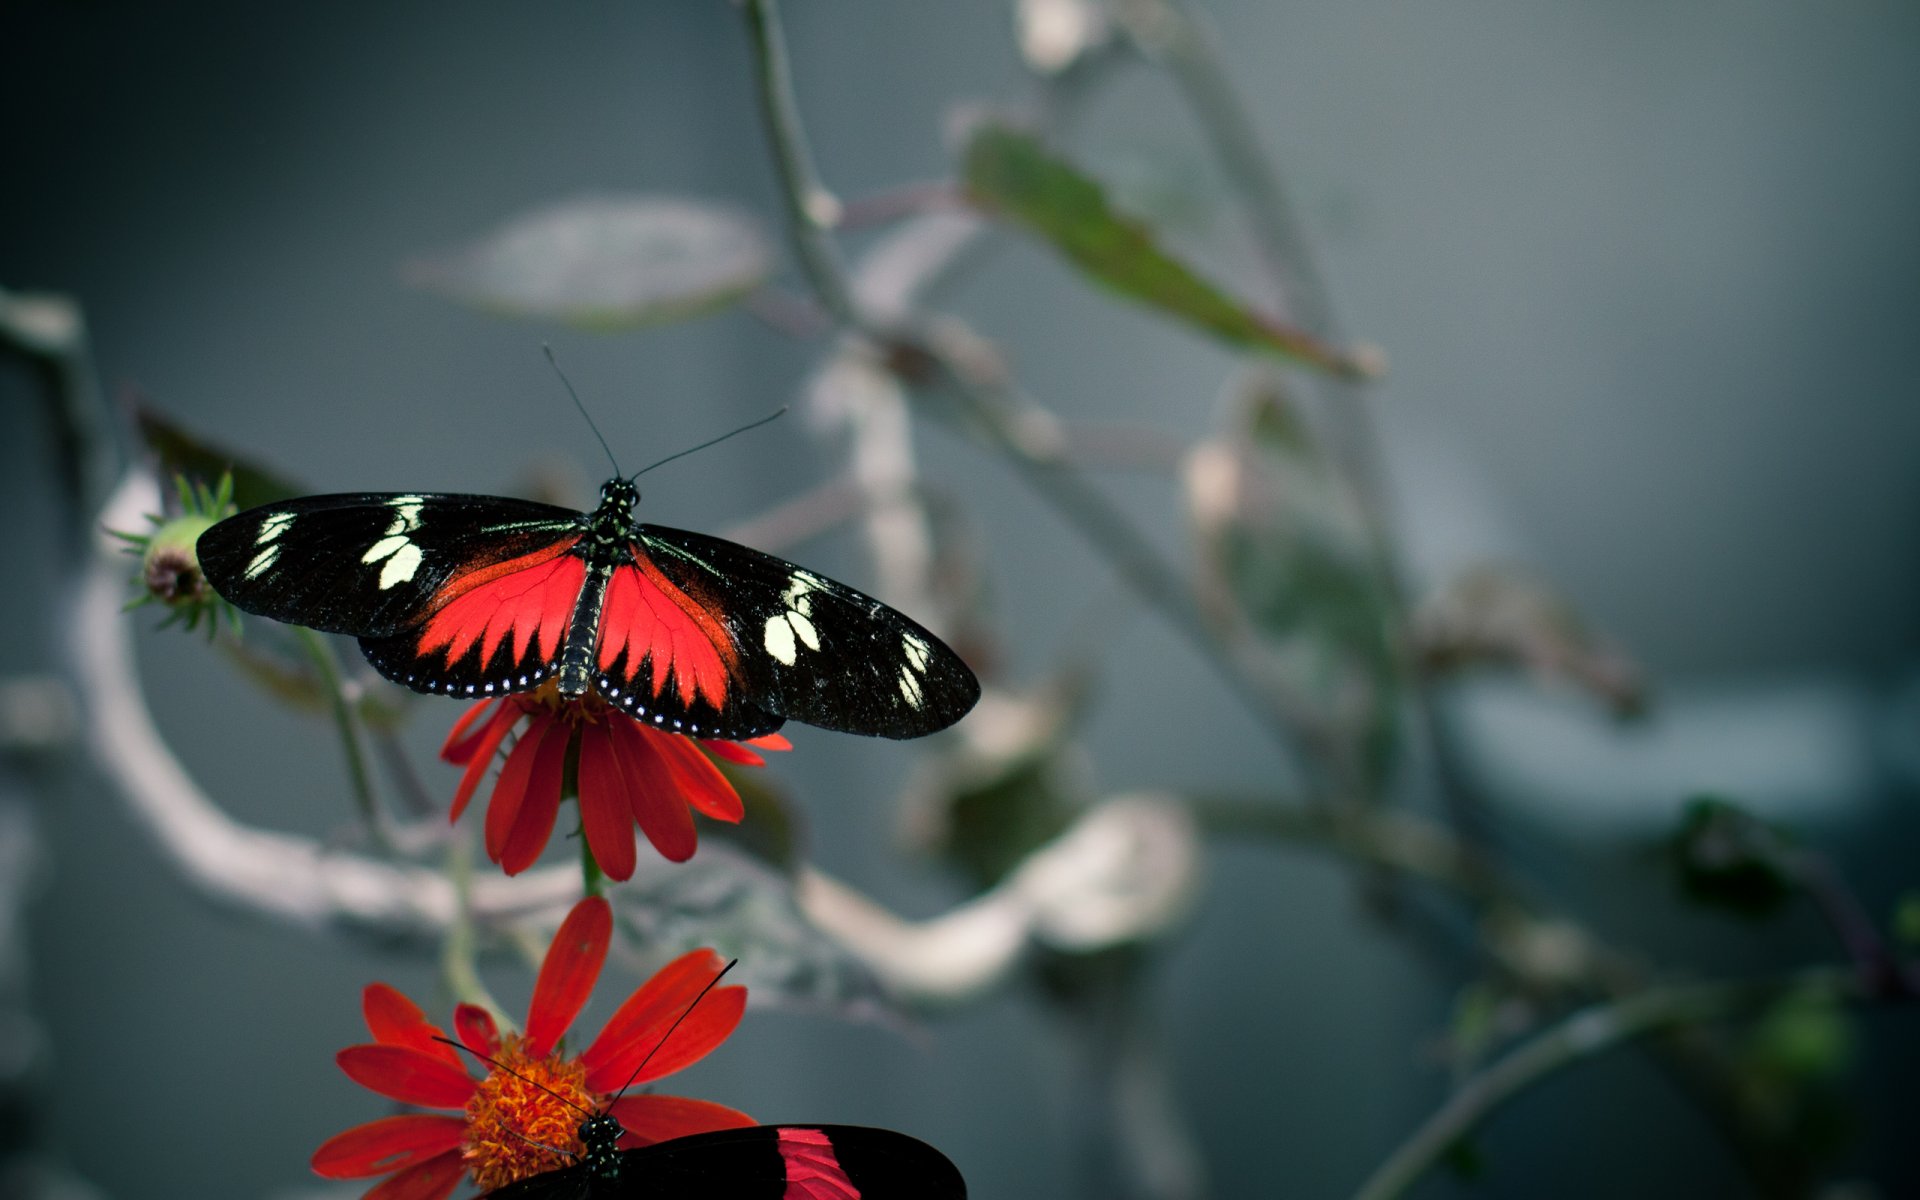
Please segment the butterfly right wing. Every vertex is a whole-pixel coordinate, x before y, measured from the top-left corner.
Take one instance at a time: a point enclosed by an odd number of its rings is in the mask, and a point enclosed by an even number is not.
[[[386,677],[418,691],[473,695],[533,687],[551,668],[585,577],[584,561],[570,552],[587,528],[584,515],[554,506],[487,496],[402,494],[319,495],[253,509],[218,523],[201,536],[197,550],[203,571],[218,592],[243,610],[329,632],[357,635],[370,662]]]
[[[966,1200],[966,1187],[957,1167],[939,1150],[909,1135],[871,1127],[830,1125],[783,1125],[729,1129],[694,1135],[622,1152],[616,1177],[595,1179],[586,1195],[595,1200],[801,1200]],[[489,1194],[489,1200],[558,1200],[573,1193],[530,1188],[544,1177],[537,1176]]]

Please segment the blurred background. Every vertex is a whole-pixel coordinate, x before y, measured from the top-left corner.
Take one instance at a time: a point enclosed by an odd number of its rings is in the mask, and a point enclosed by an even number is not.
[[[1416,595],[1475,562],[1517,563],[1551,584],[1652,682],[1649,715],[1621,724],[1588,695],[1511,676],[1448,689],[1445,718],[1499,854],[1559,909],[1663,971],[1742,973],[1840,958],[1815,914],[1798,907],[1763,925],[1683,909],[1658,847],[1692,794],[1728,795],[1829,855],[1877,920],[1912,886],[1920,760],[1920,419],[1911,349],[1920,320],[1920,8],[1890,3],[1371,4],[1218,0],[1206,5],[1228,68],[1288,186],[1349,332],[1385,349],[1392,369],[1372,392],[1400,548]],[[0,287],[65,293],[84,307],[99,379],[319,490],[516,491],[556,479],[586,506],[604,462],[539,352],[550,341],[628,470],[796,401],[830,342],[783,333],[742,308],[619,335],[486,315],[407,284],[404,264],[475,241],[515,214],[582,193],[663,192],[732,204],[775,231],[776,279],[798,292],[735,4],[168,6],[26,0],[0,15],[8,184],[0,190]],[[2,1063],[38,1097],[8,1132],[104,1195],[331,1195],[305,1169],[322,1138],[375,1112],[329,1057],[361,1036],[357,992],[372,977],[436,997],[432,961],[217,911],[185,887],[99,781],[58,753],[11,757],[3,781],[37,826],[37,855],[3,868],[26,904],[14,972],[25,984]],[[1153,1023],[1214,1196],[1346,1194],[1447,1095],[1439,1050],[1471,966],[1382,931],[1347,865],[1329,854],[1213,841],[1192,925],[1149,951]],[[950,1153],[979,1197],[1083,1194],[1073,1044],[1031,981],[902,1029],[783,1008],[754,1009],[730,1044],[674,1084],[772,1120],[871,1122],[914,1132]],[[999,684],[1038,685],[1073,654],[1099,664],[1081,744],[1096,789],[1274,787],[1274,750],[1210,672],[995,455],[937,425],[918,430],[921,474],[959,509],[981,555]],[[1010,4],[810,0],[786,8],[796,88],[823,178],[846,200],[953,175],[958,111],[1033,99]],[[1027,389],[1062,417],[1179,448],[1221,428],[1236,361],[1226,349],[1093,288],[1030,237],[996,235],[939,302],[994,342]],[[1436,1173],[1422,1195],[1735,1195],[1752,1186],[1683,1087],[1631,1049],[1566,1073],[1496,1117],[1476,1142],[1477,1179]],[[354,820],[336,745],[322,721],[269,705],[199,640],[154,633],[141,613],[140,664],[157,723],[198,780],[239,820],[335,841]],[[1227,185],[1163,73],[1126,64],[1073,114],[1066,150],[1193,261],[1243,295],[1259,294]],[[918,750],[800,729],[772,769],[806,817],[809,860],[907,916],[933,917],[967,896],[960,878],[902,850],[899,797]],[[66,563],[44,376],[15,355],[0,361],[0,473],[14,544],[0,671],[17,679],[59,671]],[[842,436],[808,411],[647,477],[643,519],[718,533],[842,471]],[[1908,1007],[1862,1009],[1836,1069],[1845,1129],[1821,1174],[1890,1198],[1920,1190],[1907,1142],[1920,1045]],[[1176,559],[1190,554],[1177,460],[1094,476]],[[857,533],[840,528],[779,551],[858,587],[880,588]],[[457,775],[429,757],[455,708],[421,704],[412,734],[429,791],[450,794]],[[488,978],[517,1011],[529,980],[506,968]],[[1433,764],[1417,752],[1401,773],[1412,805]]]

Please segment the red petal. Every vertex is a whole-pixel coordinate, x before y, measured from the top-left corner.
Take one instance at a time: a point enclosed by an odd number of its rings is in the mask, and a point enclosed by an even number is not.
[[[456,1007],[455,1028],[462,1044],[476,1053],[493,1057],[499,1054],[499,1039],[497,1027],[491,1014],[486,1010],[470,1003],[462,1003]]]
[[[771,751],[789,751],[793,748],[790,740],[783,735],[776,732],[763,735],[747,740],[747,744]]]
[[[613,1104],[610,1110],[626,1131],[619,1144],[629,1148],[715,1130],[746,1127],[757,1124],[750,1116],[730,1107],[703,1100],[664,1095],[643,1094],[625,1097]]]
[[[670,768],[653,747],[645,730],[632,721],[614,721],[608,726],[629,785],[627,794],[633,817],[654,848],[669,861],[682,862],[691,857],[697,847],[697,834],[690,810],[682,798]]]
[[[578,771],[578,791],[583,833],[601,870],[614,881],[629,880],[636,865],[633,811],[627,798],[631,787],[613,744],[614,735],[606,725],[589,725],[582,727]]]
[[[467,738],[468,731],[487,711],[496,702],[490,698],[471,705],[451,728],[440,751],[440,757],[445,761],[456,764],[465,763],[471,755],[477,740]]]
[[[708,752],[722,759],[739,765],[756,767],[764,765],[765,759],[760,755],[753,752],[734,742],[715,739],[703,739],[701,743]]]
[[[513,704],[503,704],[485,726],[475,744],[454,798],[449,817],[450,823],[458,820],[485,774],[507,733],[522,714]]]
[[[643,1058],[652,1052],[644,1072],[633,1081],[638,1082],[659,1078],[700,1059],[725,1040],[740,1020],[746,1001],[745,987],[714,987],[690,1013],[688,1007],[726,965],[717,952],[709,949],[695,950],[669,963],[633,993],[615,1013],[592,1045],[579,1058],[588,1070],[587,1087],[605,1094],[624,1086]],[[676,1020],[680,1021],[668,1045],[659,1044]]]
[[[547,844],[556,821],[573,728],[556,721],[547,736],[541,741],[538,754],[532,761],[523,800],[497,860],[506,874],[513,875],[525,870],[535,862]]]
[[[389,1098],[426,1107],[462,1108],[473,1093],[476,1085],[464,1070],[430,1054],[405,1046],[375,1044],[349,1047],[336,1054],[336,1061],[344,1072],[357,1083]]]
[[[542,714],[536,714],[509,753],[493,788],[485,822],[485,841],[489,858],[498,862],[526,798],[534,764],[542,745],[550,735],[563,728],[560,723]]]
[[[348,1129],[327,1140],[313,1155],[310,1161],[313,1170],[326,1178],[345,1179],[385,1174],[410,1167],[426,1158],[458,1148],[465,1137],[465,1118],[422,1114],[407,1114],[380,1119]]]
[[[433,1039],[444,1035],[438,1027],[428,1022],[423,1012],[411,1000],[395,989],[382,983],[374,983],[363,989],[363,1012],[370,1031],[378,1043],[409,1046],[447,1060],[457,1066],[462,1066],[457,1053],[452,1047]]]
[[[612,922],[610,906],[602,897],[587,897],[574,906],[556,933],[543,962],[530,1003],[525,1048],[530,1057],[540,1058],[551,1052],[584,1005],[603,965],[610,941]]]
[[[679,735],[658,734],[643,730],[668,764],[684,800],[703,815],[737,824],[744,816],[744,806],[731,784],[712,762],[700,751],[692,740]]]
[[[365,1193],[361,1200],[442,1200],[451,1195],[466,1172],[465,1164],[459,1152],[449,1151],[437,1157],[408,1168]]]

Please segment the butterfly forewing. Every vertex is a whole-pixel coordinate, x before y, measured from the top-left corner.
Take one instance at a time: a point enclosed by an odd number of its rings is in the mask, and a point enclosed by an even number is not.
[[[940,1151],[910,1136],[887,1130],[855,1126],[761,1126],[699,1134],[618,1153],[611,1168],[596,1171],[584,1164],[534,1176],[488,1194],[487,1200],[830,1200],[964,1200],[967,1191],[957,1168]]]
[[[979,685],[972,673],[945,644],[910,618],[861,592],[777,558],[715,537],[660,526],[640,525],[636,552],[683,594],[708,597],[707,609],[733,647],[734,669],[753,703],[780,717],[839,731],[895,738],[917,737],[947,727],[968,711],[979,697]]]
[[[314,496],[253,509],[216,524],[199,539],[197,554],[205,575],[222,596],[246,611],[330,632],[369,638],[391,637],[417,625],[436,608],[436,597],[453,576],[505,562],[581,533],[582,514],[553,506],[494,497],[454,495],[364,494]]]

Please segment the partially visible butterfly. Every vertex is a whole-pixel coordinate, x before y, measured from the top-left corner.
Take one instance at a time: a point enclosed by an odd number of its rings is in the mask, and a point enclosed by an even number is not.
[[[501,497],[407,493],[314,496],[258,507],[218,522],[197,541],[204,576],[224,598],[245,611],[357,638],[367,659],[384,677],[416,691],[475,698],[531,690],[551,679],[566,698],[595,690],[605,700],[667,731],[707,738],[744,739],[772,732],[789,719],[844,732],[893,738],[917,737],[943,729],[967,713],[979,697],[978,680],[949,647],[905,615],[852,588],[756,550],[703,534],[635,522],[632,512],[640,497],[632,477],[605,482],[592,513]]]
[[[906,1134],[870,1127],[831,1125],[766,1125],[698,1134],[622,1151],[615,1145],[624,1132],[615,1118],[602,1111],[582,1120],[578,1133],[585,1148],[574,1165],[532,1176],[486,1194],[486,1200],[867,1200],[965,1200],[966,1186],[956,1166],[940,1150]]]
[[[622,1151],[617,1143],[626,1132],[609,1110],[627,1090],[625,1085],[604,1108],[586,1113],[576,1133],[583,1147],[571,1165],[531,1176],[485,1194],[484,1200],[966,1200],[966,1185],[956,1166],[939,1150],[909,1135],[873,1127],[834,1125],[767,1125],[709,1131]],[[634,1070],[627,1086],[736,963],[735,959],[710,980]],[[580,1107],[534,1081],[526,1080],[569,1106]],[[478,1055],[498,1070],[514,1071],[484,1055]]]

